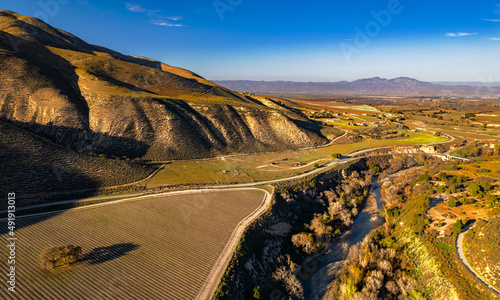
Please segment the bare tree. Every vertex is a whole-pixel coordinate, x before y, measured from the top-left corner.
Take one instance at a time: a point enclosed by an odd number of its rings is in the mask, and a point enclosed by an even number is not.
[[[308,227],[308,228],[313,231],[319,244],[325,245],[329,243],[332,231],[333,231],[333,227],[331,226],[325,225],[323,222],[323,215],[321,214],[316,214]]]
[[[275,271],[272,276],[274,280],[281,282],[284,284],[287,291],[293,298],[300,299],[304,299],[304,290],[302,285],[295,274],[291,270],[285,266],[279,266]]]
[[[309,234],[299,233],[292,236],[292,242],[295,247],[301,250],[305,253],[307,254],[311,254],[315,252],[317,248],[314,243],[314,239],[311,234]]]

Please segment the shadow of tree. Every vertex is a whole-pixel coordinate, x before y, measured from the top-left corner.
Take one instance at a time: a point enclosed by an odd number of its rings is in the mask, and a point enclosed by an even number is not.
[[[93,249],[93,250],[80,260],[86,262],[90,264],[101,264],[115,259],[124,256],[128,253],[139,248],[139,245],[134,243],[121,243],[105,247],[101,247]]]

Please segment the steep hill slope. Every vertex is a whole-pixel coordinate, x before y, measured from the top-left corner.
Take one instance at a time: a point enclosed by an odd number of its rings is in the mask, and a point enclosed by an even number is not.
[[[157,160],[204,157],[223,153],[264,151],[306,147],[320,145],[326,142],[316,125],[300,114],[269,99],[259,99],[234,92],[211,82],[190,71],[168,65],[151,59],[124,55],[100,46],[91,45],[64,31],[54,28],[38,19],[24,16],[8,11],[0,11],[0,113],[0,119],[50,139],[61,145],[77,150],[97,152],[110,155]]]
[[[155,166],[145,166],[129,161],[113,159],[108,159],[102,156],[93,156],[69,151],[65,148],[39,137],[24,130],[0,121],[0,186],[3,192],[16,192],[18,206],[69,198],[92,196],[96,190],[104,187],[117,186],[141,180],[155,171]],[[8,203],[3,200],[0,204],[0,209],[5,209]]]

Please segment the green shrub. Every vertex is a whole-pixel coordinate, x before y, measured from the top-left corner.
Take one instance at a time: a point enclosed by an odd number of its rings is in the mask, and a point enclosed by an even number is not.
[[[479,185],[481,188],[483,192],[487,192],[491,190],[492,190],[492,184],[489,182],[480,182]]]
[[[262,299],[262,288],[259,286],[258,286],[253,289],[253,298],[256,299]]]
[[[468,190],[471,195],[475,197],[481,194],[482,190],[480,186],[475,183],[473,183],[469,185]]]
[[[444,172],[441,172],[438,176],[438,178],[442,181],[444,181],[448,179],[448,174]]]
[[[475,201],[471,198],[466,197],[461,199],[461,203],[465,205],[469,204],[473,204],[474,202]]]
[[[420,182],[424,181],[427,182],[431,180],[431,176],[430,175],[426,173],[426,174],[421,175],[418,179],[419,183]]]
[[[454,234],[459,234],[462,230],[464,225],[461,219],[458,219],[454,225],[453,225],[451,229]]]
[[[453,246],[451,245],[446,244],[442,242],[439,242],[439,241],[435,243],[435,246],[439,249],[440,249],[447,251],[453,249]]]
[[[332,156],[332,158],[337,159],[342,157],[342,154],[340,153],[334,153],[330,156]]]

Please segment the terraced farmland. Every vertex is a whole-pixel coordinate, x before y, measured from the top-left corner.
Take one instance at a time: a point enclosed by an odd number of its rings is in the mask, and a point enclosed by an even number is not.
[[[18,218],[16,258],[17,281],[15,298],[7,290],[5,281],[0,292],[1,299],[191,299],[195,298],[238,224],[263,204],[264,191],[256,189],[194,192],[172,194],[98,205],[54,214]],[[45,249],[66,244],[81,246],[87,257],[70,268],[59,270],[53,273],[42,270],[39,266],[39,256]],[[7,261],[3,259],[0,263],[0,273],[7,274]],[[7,247],[2,247],[2,256],[7,257]],[[0,238],[5,241],[7,237],[4,233]]]

